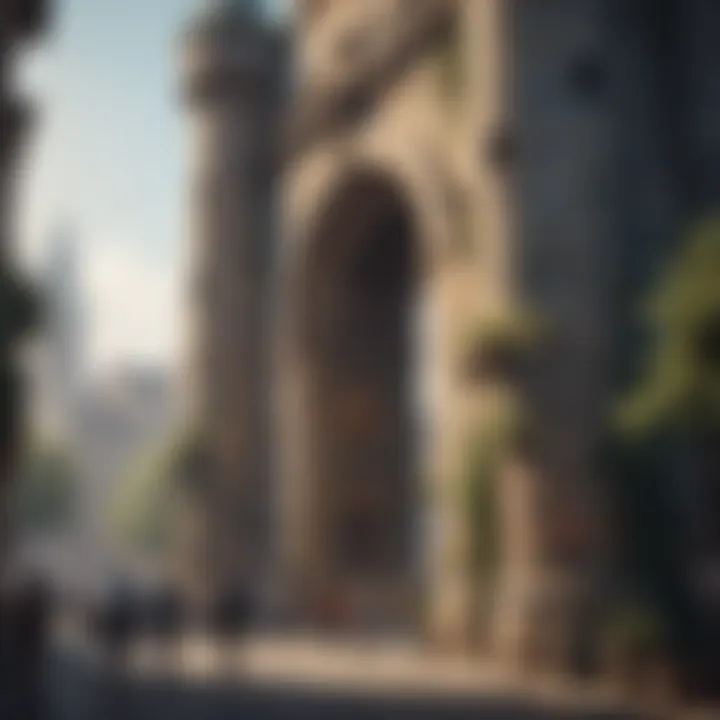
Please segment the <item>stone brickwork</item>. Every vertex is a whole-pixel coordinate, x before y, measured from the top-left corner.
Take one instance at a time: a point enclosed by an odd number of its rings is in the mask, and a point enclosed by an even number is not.
[[[238,297],[232,311],[208,305],[204,332],[226,335],[228,317],[267,318],[272,349],[271,496],[272,573],[288,611],[308,621],[359,627],[405,621],[441,643],[457,647],[481,627],[486,647],[515,663],[571,664],[578,655],[607,556],[607,531],[595,461],[608,407],[624,361],[623,310],[692,208],[713,198],[717,98],[703,70],[716,56],[704,28],[718,24],[712,2],[664,2],[657,25],[648,0],[297,0],[295,17],[293,105],[287,134],[275,139],[283,182],[276,259],[265,267],[272,280],[270,294]],[[494,570],[479,577],[470,570],[473,524],[462,496],[470,449],[480,429],[499,425],[507,392],[522,403],[531,441],[507,453],[496,468],[491,509],[497,529]],[[200,245],[209,252],[197,267],[214,266],[214,292],[249,290],[223,253],[224,232],[237,252],[247,247],[259,206],[245,205],[250,187],[263,191],[246,158],[221,177],[239,201],[233,213],[197,202]],[[470,329],[481,320],[537,314],[550,330],[513,377],[469,377],[464,369]],[[229,162],[228,149],[266,137],[248,118],[263,104],[224,86],[225,105],[195,101],[206,145],[195,154],[206,168]],[[237,361],[224,381],[216,369],[203,376],[206,390],[231,398],[235,388],[259,387],[263,370]],[[212,409],[207,417],[231,431],[235,451],[261,425],[250,402],[235,419]],[[675,74],[662,84],[661,49],[676,51],[691,101],[688,117],[669,112],[681,101]],[[208,336],[198,348],[221,347]]]
[[[195,317],[192,353],[193,419],[204,435],[211,464],[205,477],[207,510],[203,549],[192,571],[194,585],[212,595],[230,590],[229,585],[253,581],[266,561],[268,482],[268,329],[270,273],[274,247],[271,222],[274,201],[271,141],[278,118],[277,104],[282,80],[282,42],[273,32],[261,25],[252,3],[213,2],[195,20],[184,39],[185,89],[193,130],[191,204],[191,229],[194,258],[191,314]]]
[[[465,137],[468,111],[462,98],[456,108],[445,96],[438,65],[438,35],[430,37],[422,50],[409,51],[389,89],[368,107],[361,106],[309,149],[295,157],[286,169],[286,234],[283,254],[283,286],[288,310],[306,301],[313,284],[307,277],[331,257],[323,258],[323,246],[383,242],[388,245],[402,241],[398,235],[382,241],[363,219],[372,211],[363,209],[362,185],[372,185],[376,208],[402,197],[412,261],[413,278],[404,329],[395,328],[411,357],[404,367],[405,379],[394,379],[391,364],[385,366],[385,387],[408,386],[417,393],[416,378],[425,377],[435,389],[427,423],[431,430],[410,444],[412,457],[406,479],[414,522],[415,561],[406,565],[405,607],[418,608],[414,621],[429,625],[432,633],[454,643],[462,642],[469,613],[463,556],[462,517],[457,482],[461,438],[468,418],[468,388],[459,372],[461,339],[479,306],[474,290],[479,272],[472,255],[457,250],[457,194],[467,194],[465,159],[456,145]],[[317,400],[313,392],[313,363],[286,316],[281,334],[281,418],[286,426],[282,456],[287,462],[279,480],[286,489],[286,561],[306,593],[326,565],[321,554],[329,539],[318,531],[312,492],[323,455],[314,442],[312,422],[299,426],[299,415],[313,412]],[[304,69],[300,91],[335,81],[328,75],[337,63],[339,75],[382,50],[383,38],[395,31],[400,37],[407,10],[402,4],[377,2],[364,5],[330,2],[324,14],[310,18],[300,39],[298,66]],[[414,338],[408,316],[424,307],[437,329],[431,347]],[[412,437],[419,422],[409,396],[396,445],[400,448],[402,431]],[[462,54],[459,26],[452,26],[450,43]],[[379,479],[373,472],[356,482],[367,485]],[[379,397],[389,398],[378,380]],[[386,545],[385,553],[391,554],[397,542]],[[334,481],[341,486],[346,476],[338,474]]]

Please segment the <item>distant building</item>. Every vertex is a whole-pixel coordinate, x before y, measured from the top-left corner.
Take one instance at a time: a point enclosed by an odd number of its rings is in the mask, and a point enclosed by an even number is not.
[[[107,373],[87,387],[78,402],[76,453],[82,479],[82,506],[74,536],[82,562],[78,566],[80,584],[105,583],[124,561],[119,552],[111,520],[113,507],[130,471],[151,453],[160,448],[176,427],[178,414],[178,394],[172,378],[166,370],[157,367],[125,365]]]
[[[62,229],[53,237],[42,281],[42,290],[44,313],[42,331],[38,340],[35,369],[36,385],[34,389],[35,402],[34,407],[36,432],[44,437],[68,444],[74,442],[79,399],[82,391],[83,373],[83,363],[85,355],[85,321],[78,253],[76,241],[69,229]]]
[[[93,377],[85,371],[85,309],[77,248],[71,234],[66,230],[53,237],[43,283],[46,310],[45,323],[34,354],[34,378],[33,395],[34,435],[38,441],[60,444],[70,453],[79,472],[80,504],[73,527],[51,543],[32,544],[29,552],[56,574],[63,583],[87,587],[103,583],[116,565],[115,546],[110,520],[111,507],[132,464],[161,444],[175,425],[179,411],[176,389],[168,371],[161,367],[127,363]]]

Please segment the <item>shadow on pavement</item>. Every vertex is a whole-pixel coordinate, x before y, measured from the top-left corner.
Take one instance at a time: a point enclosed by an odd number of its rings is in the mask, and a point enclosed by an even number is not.
[[[47,688],[50,711],[47,717],[56,720],[232,720],[243,717],[255,720],[297,719],[310,718],[320,720],[483,720],[630,720],[631,716],[618,713],[562,709],[523,699],[497,696],[428,699],[409,696],[380,697],[287,686],[263,686],[255,683],[227,682],[194,683],[168,679],[131,677],[118,672],[102,671],[97,663],[78,654],[64,653],[55,658],[49,671]]]

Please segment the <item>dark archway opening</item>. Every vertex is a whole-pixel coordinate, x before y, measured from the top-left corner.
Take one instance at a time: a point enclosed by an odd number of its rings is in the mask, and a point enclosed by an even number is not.
[[[415,455],[414,416],[414,339],[413,326],[418,270],[417,243],[406,203],[391,181],[379,174],[361,172],[339,187],[316,228],[309,252],[305,294],[305,355],[308,371],[311,474],[318,536],[319,590],[330,595],[336,617],[331,620],[343,626],[370,630],[372,625],[403,625],[411,619],[414,596],[415,519],[418,507],[418,469]]]

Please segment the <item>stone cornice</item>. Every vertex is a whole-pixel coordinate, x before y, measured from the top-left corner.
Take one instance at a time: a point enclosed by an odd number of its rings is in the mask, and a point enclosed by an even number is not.
[[[433,37],[440,34],[457,11],[457,0],[409,0],[406,10],[401,8],[402,17],[389,19],[392,28],[378,44],[378,49],[365,60],[356,64],[350,71],[321,86],[310,85],[300,90],[290,114],[290,121],[282,139],[281,164],[287,163],[328,133],[347,122],[350,115],[372,106],[402,73]]]

